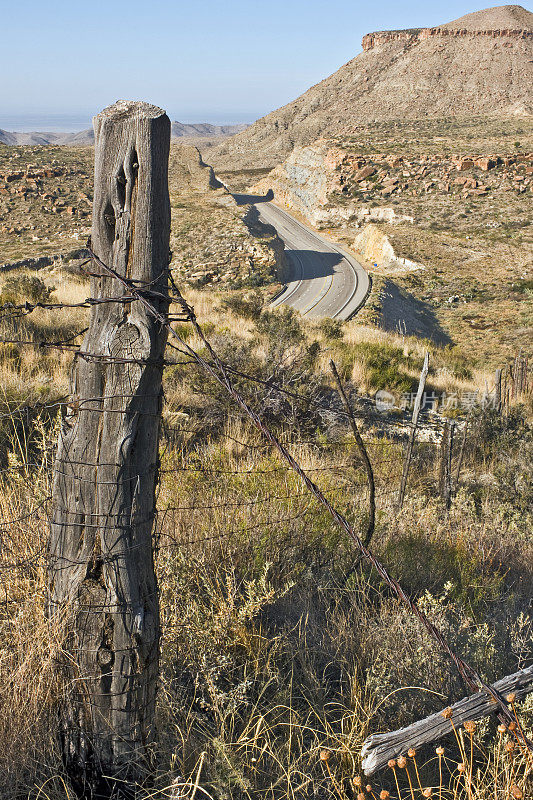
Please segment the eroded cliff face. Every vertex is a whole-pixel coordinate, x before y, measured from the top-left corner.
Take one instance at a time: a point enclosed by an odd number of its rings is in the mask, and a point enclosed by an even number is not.
[[[341,187],[341,174],[338,170],[344,158],[344,153],[340,150],[320,143],[307,147],[297,147],[287,159],[253,188],[259,193],[273,192],[277,202],[301,213],[315,225],[324,218],[324,211],[329,202],[329,195]]]
[[[424,269],[423,265],[411,260],[397,255],[389,238],[377,225],[371,223],[366,225],[355,238],[352,245],[354,251],[372,266],[380,268],[386,274]]]
[[[365,35],[362,40],[362,45],[364,52],[397,40],[407,44],[414,44],[434,37],[453,38],[477,37],[498,38],[506,38],[512,40],[533,39],[533,31],[526,29],[505,29],[483,30],[453,29],[442,27],[414,29],[372,32]]]
[[[345,199],[343,191],[351,172],[361,164],[356,173],[364,179],[365,169],[370,177],[376,172],[375,168],[365,164],[366,159],[361,159],[354,164],[353,157],[345,151],[320,140],[316,144],[306,147],[297,147],[287,159],[256,184],[254,191],[266,195],[269,191],[273,192],[275,202],[300,213],[313,225],[319,228],[347,223],[352,224],[356,227],[365,222],[413,222],[413,218],[396,214],[392,208],[378,206],[370,207],[360,203]]]

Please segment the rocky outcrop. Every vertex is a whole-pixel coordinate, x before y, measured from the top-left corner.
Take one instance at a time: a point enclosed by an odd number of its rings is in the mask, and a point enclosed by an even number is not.
[[[340,188],[340,174],[337,170],[344,158],[344,153],[340,150],[318,143],[312,146],[296,148],[286,161],[281,164],[255,186],[253,190],[265,195],[271,190],[274,194],[276,201],[303,214],[313,225],[324,219],[324,210],[328,203],[330,194]]]
[[[380,206],[369,207],[356,202],[346,202],[343,190],[346,186],[347,177],[354,168],[353,180],[364,186],[366,180],[378,171],[374,164],[365,164],[365,157],[355,157],[345,151],[322,142],[318,142],[313,146],[296,148],[290,157],[255,185],[253,191],[265,195],[271,190],[276,202],[302,214],[313,225],[320,228],[348,223],[356,227],[367,222],[414,222],[412,217],[396,214],[392,208]]]
[[[383,45],[393,41],[398,41],[408,43],[414,42],[418,39],[422,29],[410,29],[372,32],[365,35],[362,40],[362,47],[364,51],[370,50],[377,46]]]
[[[397,154],[352,152],[346,145],[342,148],[324,139],[311,146],[296,148],[290,156],[257,184],[255,190],[263,195],[272,190],[275,201],[302,214],[316,227],[346,226],[358,227],[369,222],[412,223],[415,218],[397,212],[385,203],[400,199],[431,195],[460,196],[464,199],[487,195],[493,192],[506,191],[524,193],[533,191],[533,153],[481,154],[462,154],[402,156]]]
[[[366,261],[375,267],[379,267],[381,271],[389,274],[424,269],[423,265],[397,255],[387,235],[382,232],[375,224],[370,223],[365,226],[361,232],[357,234],[352,245],[353,249]]]
[[[435,37],[457,38],[462,37],[478,37],[520,39],[533,39],[533,31],[526,29],[506,29],[484,30],[452,29],[444,27],[411,29],[392,31],[382,31],[366,34],[362,40],[362,46],[365,51],[396,41],[412,44]]]
[[[412,44],[435,37],[454,38],[477,37],[520,39],[529,39],[533,38],[532,21],[533,14],[520,6],[507,5],[491,8],[468,14],[450,23],[436,27],[372,32],[363,37],[363,50],[367,50],[396,41]]]

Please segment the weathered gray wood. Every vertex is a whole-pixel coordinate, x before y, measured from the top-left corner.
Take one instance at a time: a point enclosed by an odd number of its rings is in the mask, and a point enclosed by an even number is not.
[[[429,352],[426,353],[420,377],[412,417],[410,434],[404,460],[398,503],[398,508],[401,509],[403,505],[412,455],[423,394],[429,369]]]
[[[362,766],[365,774],[370,775],[386,765],[389,760],[404,754],[412,747],[416,749],[420,746],[436,740],[445,735],[453,732],[452,722],[438,712],[405,728],[388,733],[374,734],[367,738],[361,750]],[[480,692],[451,705],[453,725],[456,729],[465,722],[471,720],[475,721],[498,711],[498,706],[494,699],[484,692]],[[533,666],[513,674],[505,677],[493,684],[493,688],[505,698],[511,692],[515,693],[517,701],[533,691]]]
[[[366,530],[363,541],[364,546],[368,547],[372,538],[375,527],[375,483],[373,471],[366,447],[360,433],[354,416],[335,364],[333,360],[330,360],[330,367],[338,388],[339,393],[350,423],[351,428],[366,472],[369,491],[369,516]]]
[[[97,785],[104,775],[126,780],[136,779],[147,766],[154,733],[154,713],[159,653],[159,609],[151,537],[154,517],[162,391],[161,386],[166,330],[149,316],[138,301],[93,305],[88,332],[80,349],[93,357],[77,359],[73,373],[72,403],[61,430],[55,466],[49,562],[49,613],[53,618],[66,613],[70,622],[64,667],[70,688],[61,719],[64,756],[69,772],[82,785]],[[118,102],[95,117],[95,179],[92,236],[94,254],[124,277],[161,294],[149,298],[160,311],[167,312],[170,211],[168,188],[169,120],[163,110],[141,102]],[[121,297],[125,289],[117,279],[104,274],[91,279],[92,297]]]
[[[451,473],[455,422],[446,419],[440,447],[440,471],[439,484],[440,493],[447,511],[449,511],[451,506],[452,492],[452,478]]]
[[[502,369],[500,368],[495,371],[495,408],[498,413],[501,413],[502,407]]]
[[[463,433],[457,462],[454,486],[454,493],[457,493],[459,485],[461,470],[463,462],[466,445],[469,422],[469,419],[467,418],[464,423],[463,429]]]

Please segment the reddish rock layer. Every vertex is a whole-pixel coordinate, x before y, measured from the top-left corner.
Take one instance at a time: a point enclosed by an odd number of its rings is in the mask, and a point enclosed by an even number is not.
[[[528,29],[516,30],[507,29],[485,30],[450,29],[442,27],[435,28],[413,29],[373,32],[365,35],[362,40],[363,50],[367,51],[377,46],[394,41],[404,41],[408,44],[415,44],[420,41],[436,36],[445,37],[481,37],[498,38],[502,37],[514,39],[528,39],[533,38],[533,31]]]

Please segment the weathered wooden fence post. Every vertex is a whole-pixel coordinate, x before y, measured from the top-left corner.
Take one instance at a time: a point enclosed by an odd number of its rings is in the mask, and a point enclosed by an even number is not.
[[[502,369],[500,368],[495,371],[495,388],[494,407],[497,413],[501,414],[502,408]]]
[[[375,485],[374,474],[367,450],[359,430],[347,396],[343,386],[334,361],[330,359],[330,368],[336,382],[339,394],[347,415],[366,474],[369,491],[369,514],[366,531],[363,537],[363,543],[365,547],[368,547],[374,533],[375,527],[376,508],[375,497]]]
[[[90,324],[73,372],[72,403],[63,423],[55,465],[49,563],[49,613],[54,619],[66,614],[68,631],[64,664],[69,688],[61,714],[61,734],[66,767],[83,796],[105,797],[117,791],[117,786],[138,780],[148,766],[154,731],[154,713],[159,654],[159,608],[152,545],[162,394],[161,386],[166,333],[126,291],[121,283],[94,264],[91,295],[105,302],[92,306]],[[169,120],[163,110],[143,102],[118,102],[95,117],[95,181],[91,248],[101,261],[142,289],[160,312],[168,311],[168,278],[170,211],[168,188]]]
[[[414,446],[419,414],[422,406],[422,402],[425,385],[429,369],[429,353],[426,352],[419,380],[418,388],[413,410],[410,433],[404,458],[401,482],[397,506],[401,510],[404,500],[412,455]]]
[[[468,720],[477,720],[494,713],[498,710],[498,705],[486,691],[480,691],[452,705],[448,715],[440,711],[399,730],[369,736],[364,743],[361,751],[363,772],[368,776],[385,766],[391,758],[395,758],[408,752],[411,747],[417,749],[423,745],[436,740],[447,734],[454,733],[457,737],[457,730]],[[493,684],[493,688],[506,699],[509,693],[513,693],[516,700],[524,698],[533,691],[533,666],[507,676]]]
[[[452,471],[452,458],[455,423],[450,420],[446,420],[443,432],[440,449],[440,461],[439,490],[445,506],[446,510],[450,510],[453,491],[451,469]]]

